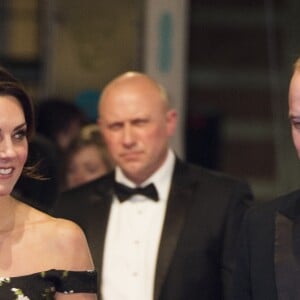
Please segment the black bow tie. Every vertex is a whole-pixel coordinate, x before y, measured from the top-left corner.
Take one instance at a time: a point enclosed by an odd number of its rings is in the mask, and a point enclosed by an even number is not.
[[[132,196],[138,194],[143,195],[155,201],[159,201],[158,193],[154,184],[152,183],[144,187],[131,188],[127,186],[117,182],[115,182],[114,185],[114,190],[120,202],[123,202],[128,199]]]

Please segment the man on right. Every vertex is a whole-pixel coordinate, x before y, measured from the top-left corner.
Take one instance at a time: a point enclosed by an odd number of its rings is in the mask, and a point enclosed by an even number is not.
[[[239,252],[237,260],[237,267],[234,278],[233,300],[293,300],[300,299],[300,190],[298,190],[268,203],[253,208],[249,210],[245,217],[241,233]],[[292,137],[299,159],[300,157],[300,58],[295,62],[294,71],[290,82],[289,93],[289,117],[291,125]]]

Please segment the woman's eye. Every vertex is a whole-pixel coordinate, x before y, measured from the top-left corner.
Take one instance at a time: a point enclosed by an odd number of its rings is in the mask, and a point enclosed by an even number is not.
[[[20,130],[18,131],[14,134],[14,138],[17,140],[24,140],[22,139],[26,138],[27,132],[25,129],[24,130]]]

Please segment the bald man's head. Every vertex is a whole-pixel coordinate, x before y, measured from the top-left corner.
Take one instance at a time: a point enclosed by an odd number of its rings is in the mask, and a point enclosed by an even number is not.
[[[144,181],[160,167],[164,161],[166,157],[169,145],[169,139],[174,133],[176,125],[177,115],[174,109],[170,109],[169,105],[169,101],[165,91],[155,80],[144,74],[136,72],[128,72],[119,76],[113,80],[104,88],[99,105],[99,122],[102,133],[105,139],[112,157],[128,178],[138,184]]]

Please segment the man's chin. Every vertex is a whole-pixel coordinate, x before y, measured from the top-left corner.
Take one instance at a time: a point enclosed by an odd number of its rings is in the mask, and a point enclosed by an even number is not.
[[[122,161],[119,165],[121,168],[122,169],[127,171],[136,170],[133,172],[136,172],[140,167],[141,166],[140,161],[132,159],[127,159],[126,161]]]
[[[139,169],[136,165],[132,164],[127,164],[129,165],[125,165],[127,166],[123,168],[121,166],[121,168],[126,176],[129,177],[133,177],[137,176],[138,173],[139,175]]]
[[[130,166],[132,167],[127,166],[126,168],[121,168],[125,176],[129,179],[137,184],[141,183],[144,179],[144,173],[139,167],[135,166]]]

